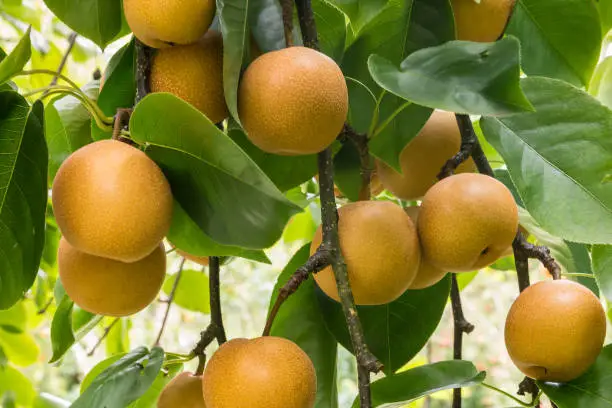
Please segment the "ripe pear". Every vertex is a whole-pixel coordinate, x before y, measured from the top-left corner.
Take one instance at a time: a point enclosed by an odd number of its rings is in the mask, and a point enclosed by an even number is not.
[[[89,254],[125,262],[134,262],[144,258],[156,249],[170,228],[173,200],[169,184],[159,167],[140,150],[119,141],[103,140],[88,145],[76,151],[60,166],[53,184],[52,201],[57,224],[67,241],[76,248]]]
[[[266,152],[282,155],[300,155],[317,153],[328,147],[335,139],[343,128],[348,112],[348,95],[347,86],[341,70],[330,57],[309,48],[296,46],[264,54],[255,60],[245,71],[239,89],[239,114],[244,128],[251,142]]]
[[[490,265],[502,255],[512,243],[518,228],[518,210],[511,192],[498,180],[482,174],[466,173],[448,177],[435,184],[426,194],[422,203],[418,221],[418,231],[424,256],[436,267],[452,272],[473,271]]]
[[[481,0],[478,2],[474,0],[451,0],[452,5],[455,18],[458,40],[481,42],[492,42],[497,40],[503,33],[515,4],[515,0]]]
[[[415,290],[422,289],[433,286],[440,281],[446,276],[447,272],[444,270],[436,267],[429,262],[423,254],[421,250],[421,259],[417,275],[410,285],[408,289]],[[420,211],[420,206],[412,206],[404,208],[404,209],[416,226],[418,221],[418,215]]]
[[[62,238],[59,245],[58,255],[59,275],[66,292],[71,299],[81,308],[95,314],[119,317],[131,315],[143,309],[155,299],[161,288],[164,280],[166,268],[166,256],[163,244],[159,244],[153,252],[143,259],[132,263],[127,263],[90,255],[80,251],[71,245],[66,239]]]
[[[203,393],[206,406],[214,408],[234,408],[238,407],[261,408],[314,408],[317,385],[316,373],[312,362],[306,353],[294,343],[286,339],[277,337],[261,337],[253,339],[235,339],[223,344],[210,360],[203,375]]]
[[[345,205],[339,209],[339,233],[340,245],[347,267],[350,285],[357,305],[377,305],[389,303],[402,295],[416,277],[421,257],[416,227],[408,215],[399,206],[388,201],[362,201]],[[327,295],[336,301],[340,300],[333,270],[330,266],[314,275],[317,284]],[[311,245],[311,254],[315,253],[322,241],[322,231],[319,225]]]
[[[421,130],[406,146],[402,151],[399,158],[401,170],[401,174],[381,161],[377,161],[378,175],[384,187],[399,198],[406,200],[413,200],[420,199],[437,181],[437,176],[444,164],[460,150],[461,137],[454,113],[436,110]],[[475,164],[471,158],[457,168],[457,173],[472,172],[476,170]]]
[[[527,376],[541,381],[565,382],[570,381],[580,376],[594,363],[602,348],[606,332],[606,318],[604,310],[598,298],[587,288],[575,282],[567,280],[549,280],[539,282],[525,289],[514,302],[508,314],[505,327],[505,341],[508,352],[515,365]]]
[[[224,96],[223,81],[223,47],[221,34],[211,30],[198,43],[159,50],[153,58],[150,76],[150,86],[152,92],[169,92],[189,103],[206,115],[214,123],[219,123],[229,116],[228,110]]]
[[[145,44],[154,48],[164,48],[179,44],[190,44],[195,42],[203,36],[210,26],[215,15],[216,7],[215,0],[123,0],[124,13],[128,24],[136,37]]]
[[[162,391],[157,403],[157,408],[206,408],[203,397],[202,376],[197,376],[187,372],[183,372],[178,375],[167,384]]]

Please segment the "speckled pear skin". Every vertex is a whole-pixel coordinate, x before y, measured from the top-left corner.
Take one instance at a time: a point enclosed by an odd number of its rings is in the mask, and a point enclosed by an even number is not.
[[[179,374],[166,385],[158,399],[157,408],[206,408],[203,397],[202,382],[202,376],[196,376],[188,372],[184,372]]]
[[[132,263],[126,263],[89,255],[78,250],[62,238],[59,245],[58,256],[59,273],[61,281],[69,297],[81,308],[92,313],[107,316],[121,317],[131,315],[143,309],[156,299],[164,280],[166,268],[166,255],[163,245],[159,244],[153,252],[142,260]]]
[[[606,332],[606,318],[604,310],[598,298],[587,288],[575,282],[567,280],[537,282],[523,291],[513,304],[508,314],[505,327],[505,341],[508,352],[515,365],[527,376],[541,381],[565,382],[573,380],[585,372],[595,361],[603,346]]]
[[[149,255],[160,243],[170,228],[173,200],[169,184],[159,167],[140,150],[120,141],[104,140],[87,145],[78,150],[66,159],[59,169],[53,184],[52,199],[55,218],[64,237],[76,248],[89,254],[125,262],[135,262]]]
[[[219,123],[228,117],[229,113],[224,96],[223,79],[223,50],[222,37],[219,32],[209,31],[198,43],[159,50],[153,58],[150,76],[150,86],[152,92],[169,92],[191,104],[205,115],[214,123]]]
[[[501,256],[512,243],[518,229],[518,209],[511,193],[502,183],[491,177],[481,174],[465,173],[448,177],[434,185],[426,194],[422,202],[418,220],[418,229],[423,255],[435,266],[450,272],[465,272],[477,270],[491,264]]]
[[[177,44],[193,44],[204,35],[212,23],[216,9],[215,0],[123,0],[124,13],[128,24],[136,37],[145,44],[154,48],[165,48]]]
[[[474,0],[453,0],[451,1],[455,18],[458,40],[481,42],[492,42],[497,40],[503,32],[515,4],[515,0],[482,0],[478,3]]]
[[[356,304],[361,305],[379,305],[389,303],[402,295],[415,278],[419,267],[421,256],[416,228],[409,216],[397,205],[388,201],[362,201],[348,204],[339,209],[339,231],[340,245],[347,267],[349,280]],[[332,268],[328,267],[314,275],[316,282],[325,293],[336,301],[340,300],[336,283]],[[322,240],[321,226],[316,232],[311,245],[310,253],[315,253]]]
[[[233,339],[222,345],[209,361],[203,376],[203,390],[205,405],[210,408],[314,408],[317,385],[315,369],[308,355],[292,341],[282,338],[269,336],[252,339]]]
[[[459,151],[461,143],[461,137],[454,113],[436,110],[431,116],[419,133],[410,141],[402,151],[399,157],[401,174],[383,162],[377,161],[378,174],[384,187],[399,198],[406,200],[418,200],[437,182],[437,176],[444,164]],[[456,173],[473,172],[477,171],[475,164],[471,158],[458,167]]]
[[[328,147],[335,139],[343,128],[348,112],[348,95],[347,86],[341,70],[331,58],[317,51],[308,48],[296,46],[264,54],[256,59],[245,71],[239,89],[239,112],[241,121],[249,139],[263,151],[281,155],[300,155],[317,153]]]

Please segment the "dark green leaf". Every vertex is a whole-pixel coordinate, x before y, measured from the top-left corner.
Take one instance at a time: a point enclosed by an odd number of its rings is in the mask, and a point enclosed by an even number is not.
[[[180,278],[178,285],[174,294],[173,303],[185,309],[206,314],[210,313],[209,296],[209,281],[208,276],[201,271],[186,269],[181,272]],[[178,274],[174,274],[168,276],[163,285],[163,290],[166,295],[170,295],[175,285]]]
[[[384,365],[386,374],[390,375],[402,367],[416,355],[426,343],[436,328],[441,318],[446,305],[450,289],[450,277],[448,276],[435,285],[422,290],[407,290],[400,298],[386,305],[376,306],[358,306],[357,310],[363,326],[367,343],[371,351]],[[317,297],[328,328],[345,348],[352,350],[350,338],[340,304],[328,297],[317,287]]]
[[[345,15],[338,9],[325,0],[312,0],[312,6],[318,34],[321,51],[332,58],[337,62],[341,62],[344,52],[346,37],[346,30]]]
[[[527,78],[522,81],[523,88],[536,109],[536,113],[527,113],[512,115],[500,119],[485,118],[480,121],[486,138],[504,158],[513,181],[526,208],[542,227],[552,234],[571,241],[587,243],[612,243],[612,184],[603,182],[605,175],[612,172],[612,140],[609,136],[612,131],[612,112],[584,92],[566,83],[557,80],[542,78]],[[583,159],[577,159],[577,151]]]
[[[161,369],[164,358],[164,351],[158,347],[153,348],[150,352],[144,347],[140,347],[124,356],[99,374],[91,384],[71,406],[73,408],[98,408],[125,407],[143,395],[152,385]]]
[[[372,405],[377,407],[383,404],[391,404],[384,407],[402,407],[410,402],[427,395],[443,390],[476,385],[484,381],[486,372],[478,372],[473,363],[466,361],[444,361],[436,363],[418,367],[372,382]],[[356,398],[353,404],[353,408],[359,408],[359,402]]]
[[[24,332],[18,327],[13,325],[5,324],[0,324],[0,330],[2,330],[8,333],[15,334],[20,334]]]
[[[609,375],[612,370],[612,345],[608,345],[602,351],[600,355],[594,364],[587,372],[578,378],[567,383],[560,384],[556,383],[546,383],[538,382],[539,386],[546,395],[560,408],[574,408],[578,407],[599,408],[609,408],[612,404],[612,377]]]
[[[109,367],[116,362],[127,355],[127,352],[111,356],[106,359],[101,361],[94,366],[85,376],[82,381],[80,387],[80,394],[83,394],[87,389],[100,374]]]
[[[160,93],[149,95],[137,105],[130,122],[131,135],[137,142],[149,145],[147,152],[163,169],[171,185],[174,196],[183,208],[205,233],[219,243],[257,249],[269,247],[280,237],[285,225],[290,217],[301,210],[286,199],[263,172],[228,136],[223,133],[202,114],[185,102],[169,94]]]
[[[362,184],[360,171],[361,165],[359,152],[353,143],[349,141],[343,144],[339,152],[335,155],[333,160],[334,166],[334,180],[336,185],[345,197],[352,201],[359,201],[359,192]]]
[[[149,389],[139,398],[128,406],[128,408],[157,408],[157,401],[165,386],[177,375],[183,370],[183,364],[173,364],[166,367],[167,373],[162,372],[160,371]]]
[[[366,1],[360,0],[331,0],[331,2],[344,12],[349,18],[352,29],[356,34],[360,32],[363,27],[380,13],[388,2],[388,0],[370,0]]]
[[[599,11],[603,34],[606,34],[612,27],[612,0],[597,0],[596,3]]]
[[[1,60],[0,65],[0,84],[4,83],[14,75],[20,72],[31,57],[31,42],[30,38],[31,28],[28,29],[17,45],[9,55]]]
[[[167,236],[169,241],[178,248],[193,256],[235,256],[260,262],[270,264],[271,262],[264,252],[260,250],[249,250],[238,247],[221,245],[215,242],[203,232],[191,218],[186,213],[179,204],[175,200],[174,204],[172,222],[170,230]]]
[[[81,0],[77,1],[67,0],[43,0],[48,8],[64,23],[79,34],[91,40],[103,49],[118,35],[122,27],[122,4],[121,0]]]
[[[259,166],[281,191],[286,191],[312,178],[317,172],[317,155],[289,156],[282,156],[269,153],[263,151],[252,144],[241,129],[234,128],[229,131],[229,135],[235,143],[243,149],[255,163]]]
[[[409,101],[432,108],[437,108],[459,113],[494,115],[532,110],[531,106],[520,88],[519,43],[514,37],[508,37],[494,43],[477,43],[462,41],[452,41],[440,46],[423,49],[412,54],[403,61],[398,70],[393,62],[377,55],[371,56],[368,61],[370,72],[375,81],[386,90]]]
[[[317,378],[317,395],[315,404],[316,408],[338,408],[338,402],[336,376],[336,362],[337,344],[333,336],[327,329],[320,311],[317,305],[314,280],[310,278],[301,285],[299,290],[287,299],[280,310],[272,326],[271,335],[290,339],[303,349],[309,356],[315,366]],[[279,277],[274,289],[271,299],[270,307],[275,300],[281,287],[288,281],[297,268],[304,264],[309,259],[309,243],[300,249],[288,263]]]
[[[346,77],[349,99],[349,109],[347,121],[357,132],[364,134],[368,133],[376,107],[376,98],[370,89],[358,80],[348,77]]]
[[[5,309],[16,303],[33,284],[37,273],[43,250],[45,235],[45,215],[47,200],[47,147],[44,139],[43,120],[43,105],[39,101],[30,107],[23,97],[13,92],[5,91],[0,93],[0,161],[0,294],[0,309]]]
[[[561,79],[578,86],[587,84],[599,58],[602,37],[598,12],[594,1],[572,0],[518,0],[506,32],[516,36],[521,40],[521,58],[523,70],[529,75],[536,76],[546,76]]]

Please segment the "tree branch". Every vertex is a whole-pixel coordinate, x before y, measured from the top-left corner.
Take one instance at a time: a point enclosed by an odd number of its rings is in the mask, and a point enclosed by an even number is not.
[[[162,323],[154,344],[154,347],[159,345],[165,329],[169,315],[172,304],[174,300],[177,289],[182,276],[182,274],[186,260],[185,258],[182,258],[176,278],[168,298],[166,302],[167,304],[166,309]]]
[[[461,301],[460,292],[457,280],[456,274],[452,273],[451,276],[451,302],[454,325],[454,337],[453,356],[455,360],[462,360],[463,333],[470,334],[474,329],[474,325],[473,325],[467,321],[464,315]],[[453,399],[452,408],[461,408],[462,404],[462,388],[455,388],[453,391]]]
[[[111,330],[116,324],[118,322],[119,322],[120,318],[115,318],[105,329],[102,336],[100,337],[96,343],[92,348],[87,354],[90,358],[92,356],[109,334]]]
[[[135,43],[136,61],[136,96],[135,105],[146,96],[150,92],[149,81],[151,66],[151,61],[154,51],[154,50],[141,42],[137,39],[134,39]]]
[[[360,166],[361,184],[358,199],[361,201],[365,201],[370,200],[371,195],[371,191],[370,187],[372,175],[372,167],[370,157],[368,139],[367,134],[360,134],[348,124],[345,124],[341,134],[338,138],[343,144],[349,141],[354,145],[359,154],[360,160]]]
[[[290,47],[293,46],[293,17],[294,5],[293,0],[281,0],[283,22],[286,47]]]
[[[50,86],[56,85],[59,79],[59,75],[63,72],[69,56],[76,42],[78,35],[76,32],[72,32],[68,38],[68,46],[65,51],[63,55],[59,65],[56,71],[57,73],[53,78],[51,82],[50,81]]]

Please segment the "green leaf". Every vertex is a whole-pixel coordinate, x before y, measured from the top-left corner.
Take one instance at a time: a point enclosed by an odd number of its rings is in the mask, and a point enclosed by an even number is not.
[[[68,0],[43,0],[48,8],[64,23],[79,34],[91,40],[103,49],[114,39],[121,30],[122,22],[122,4],[121,0],[82,0],[76,1]]]
[[[238,87],[244,54],[249,40],[247,27],[249,0],[216,0],[220,26],[223,38],[223,72],[224,92],[227,105],[232,117],[240,124],[237,101],[238,95]]]
[[[410,402],[430,394],[443,390],[476,385],[484,381],[486,373],[478,371],[472,362],[457,360],[453,361],[445,361],[417,367],[373,382],[371,386],[373,407],[384,404],[387,408],[402,407]],[[353,403],[352,408],[359,408],[359,402],[357,398]]]
[[[344,52],[346,37],[346,30],[345,15],[337,8],[325,0],[312,0],[312,6],[316,24],[321,51],[332,58],[337,62],[341,62]]]
[[[0,369],[0,396],[1,396],[8,392],[12,392],[16,403],[21,406],[30,407],[36,395],[34,387],[30,380],[24,375],[24,374],[12,367],[8,366]]]
[[[349,142],[343,143],[341,150],[333,157],[334,171],[334,181],[337,186],[345,197],[352,201],[359,201],[359,192],[361,188],[361,173],[360,175],[361,164],[359,152],[353,143]]]
[[[390,61],[377,55],[372,55],[368,61],[370,73],[379,86],[394,94],[414,103],[429,107],[460,113],[488,115],[495,115],[532,110],[531,106],[520,88],[519,43],[514,37],[508,37],[494,43],[477,43],[462,41],[452,41],[440,46],[423,49],[412,54],[402,62],[399,69]]]
[[[41,13],[39,9],[30,5],[22,3],[21,1],[16,1],[4,0],[0,5],[2,12],[22,22],[32,26],[36,31],[41,31]]]
[[[10,325],[15,327],[18,331],[23,332],[27,329],[27,311],[25,306],[24,301],[19,301],[21,302],[16,303],[11,307],[5,310],[0,310],[0,326],[6,325]]]
[[[14,49],[9,55],[1,60],[0,65],[0,85],[8,80],[15,74],[20,72],[31,57],[31,42],[30,38],[31,28],[28,28],[26,32]]]
[[[506,32],[517,37],[521,40],[521,55],[522,67],[526,74],[533,76],[544,76],[561,79],[578,86],[587,84],[599,57],[602,38],[598,12],[594,1],[572,0],[518,0]]]
[[[3,350],[5,355],[9,360],[13,364],[24,367],[29,366],[37,362],[40,354],[40,349],[33,335],[26,333],[14,333],[0,329],[0,346]]]
[[[74,305],[73,301],[66,295],[64,295],[57,307],[51,323],[51,343],[53,354],[49,363],[54,363],[60,360],[73,345],[90,331],[102,320],[102,316],[97,316],[87,312],[80,310],[73,313]]]
[[[279,238],[289,218],[301,210],[286,199],[263,172],[228,136],[223,133],[202,114],[185,102],[170,94],[158,93],[149,95],[138,104],[130,120],[131,135],[138,143],[148,143],[147,154],[160,165],[171,185],[174,196],[183,208],[205,233],[219,243],[254,249],[268,248]]]
[[[364,26],[373,19],[381,12],[388,2],[390,0],[370,0],[366,1],[360,0],[331,0],[332,3],[346,14],[349,18],[351,27],[355,34],[359,33]]]
[[[128,354],[127,352],[111,356],[106,359],[101,361],[92,368],[85,376],[81,383],[80,388],[80,394],[83,394],[90,386],[93,382],[102,372],[115,363],[126,356]]]
[[[172,221],[169,233],[167,235],[168,240],[179,249],[191,255],[198,256],[236,256],[264,263],[271,264],[271,262],[264,252],[260,250],[251,250],[233,246],[227,246],[216,243],[210,237],[206,235],[181,207],[180,204],[174,201]]]
[[[602,28],[602,32],[604,35],[609,32],[612,27],[612,0],[598,0],[596,3],[599,11]]]
[[[107,324],[112,325],[105,340],[106,355],[124,354],[130,350],[130,330],[132,326],[131,318],[119,319],[113,325],[113,319]]]
[[[359,133],[367,134],[375,111],[376,111],[376,98],[370,89],[366,85],[355,79],[348,77],[346,77],[349,99],[348,123]]]
[[[317,305],[314,280],[310,278],[301,285],[299,290],[286,300],[279,312],[272,326],[271,335],[286,338],[293,341],[307,353],[315,366],[317,378],[317,395],[315,404],[316,408],[338,408],[338,402],[336,376],[336,364],[337,344],[333,336],[327,329],[320,310]],[[309,243],[296,253],[285,267],[278,279],[271,298],[270,307],[275,301],[280,289],[290,278],[295,271],[309,259]]]
[[[186,269],[181,272],[180,279],[174,295],[173,303],[185,309],[206,314],[210,314],[209,295],[209,281],[208,276],[201,271]],[[178,274],[173,274],[168,276],[163,285],[163,290],[166,295],[170,295],[176,282]]]
[[[612,109],[612,55],[602,60],[596,68],[588,88],[588,92],[597,99],[604,105],[611,109]]]
[[[177,375],[183,370],[183,364],[173,364],[166,367],[167,373],[161,372],[158,374],[150,388],[137,400],[129,405],[128,408],[157,408],[157,401],[165,386]]]
[[[612,302],[612,246],[606,245],[594,245],[591,250],[592,268],[598,284],[603,295],[609,304]]]
[[[91,117],[88,110],[83,105],[81,101],[72,96],[65,96],[54,99],[47,105],[45,115],[45,134],[49,151],[49,178],[53,180],[59,168],[63,162],[71,153],[92,142],[91,123]],[[98,87],[96,82],[87,85],[83,90],[92,100],[96,100],[98,91]]]
[[[357,310],[363,326],[366,340],[371,352],[384,364],[385,374],[390,375],[401,368],[419,352],[434,332],[441,318],[446,305],[450,289],[450,277],[448,276],[434,286],[421,290],[408,290],[398,299],[386,305],[374,306],[358,306]],[[340,304],[327,296],[317,287],[317,293],[320,307],[328,328],[334,335],[337,341],[350,351],[352,350],[350,338]]]
[[[249,140],[242,129],[234,128],[229,130],[229,135],[236,144],[241,147],[246,154],[261,168],[275,185],[282,191],[286,191],[301,184],[310,179],[317,173],[317,158],[316,154],[299,156],[284,156],[267,153],[253,145]]]
[[[607,345],[602,351],[600,355],[594,364],[587,372],[578,378],[567,383],[550,383],[536,382],[542,391],[560,408],[574,408],[578,407],[599,408],[609,408],[612,404],[612,386],[610,374],[612,370],[612,345]]]
[[[0,160],[0,226],[0,301],[0,309],[5,309],[16,303],[33,284],[37,273],[43,250],[45,234],[45,215],[47,200],[47,147],[44,139],[43,122],[43,103],[37,102],[31,108],[22,96],[10,91],[0,92]]]
[[[164,351],[157,346],[150,351],[144,347],[140,347],[127,354],[111,365],[98,375],[71,406],[73,408],[92,408],[125,407],[143,395],[152,385],[161,369],[164,358]]]
[[[609,136],[612,131],[612,112],[584,92],[566,83],[557,80],[542,78],[527,78],[522,81],[523,88],[536,109],[536,113],[523,113],[500,118],[482,118],[481,126],[487,139],[503,157],[518,192],[527,209],[543,228],[552,234],[570,241],[586,243],[612,243],[612,185],[601,182],[604,177],[612,168],[612,140]],[[578,159],[577,152],[584,158],[589,160]]]

